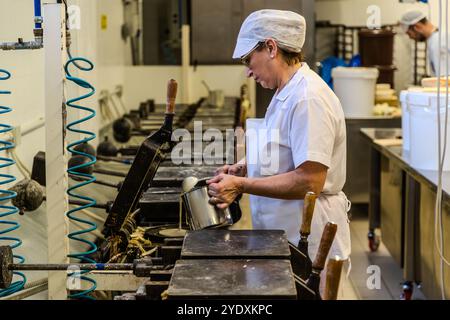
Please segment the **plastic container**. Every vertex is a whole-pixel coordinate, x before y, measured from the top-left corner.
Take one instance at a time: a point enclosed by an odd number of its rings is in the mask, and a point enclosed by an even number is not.
[[[409,114],[409,141],[411,166],[418,169],[438,171],[438,143],[437,100],[437,94],[433,92],[407,91],[405,98]],[[450,105],[445,107],[445,96],[440,96],[440,104],[442,144],[444,140],[445,110],[447,107],[450,113]],[[448,153],[445,158],[444,167],[444,171],[450,171],[450,154]],[[449,129],[447,133],[447,147],[450,143],[450,121],[448,121]]]
[[[409,91],[405,90],[404,90],[400,92],[400,99],[402,111],[402,132],[403,146],[403,150],[409,151],[410,149],[410,122],[408,104],[407,99]]]
[[[358,67],[354,68],[342,67],[337,67],[332,70],[332,74],[334,86],[334,90],[342,105],[344,113],[346,117],[368,117],[372,116],[372,112],[375,100],[375,86],[379,73],[376,68],[368,68]]]
[[[438,84],[438,78],[436,77],[433,77],[429,78],[423,78],[421,81],[421,83],[422,87],[433,88],[437,88]],[[447,79],[444,77],[440,77],[439,79],[441,87],[441,91],[442,89],[444,93],[445,91],[445,87],[447,83],[450,79],[448,77]]]

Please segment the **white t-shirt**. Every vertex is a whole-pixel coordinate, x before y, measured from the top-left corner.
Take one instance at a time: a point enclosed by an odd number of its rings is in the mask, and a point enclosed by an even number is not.
[[[438,65],[439,59],[441,62],[441,68],[440,72],[441,76],[446,76],[446,62],[445,53],[448,52],[449,58],[449,67],[448,69],[450,73],[450,48],[446,46],[445,34],[436,30],[427,41],[427,47],[428,53],[427,51],[428,58],[433,76],[437,76],[438,70]],[[439,49],[439,37],[441,37],[441,44],[440,51]],[[448,41],[450,47],[450,35]],[[439,58],[439,51],[441,55]]]
[[[338,224],[338,230],[330,254],[333,256],[338,255],[343,259],[349,258],[350,250],[350,234],[347,217],[348,201],[342,191],[346,175],[346,133],[344,113],[337,97],[324,81],[304,63],[282,90],[272,98],[264,119],[250,119],[247,123],[247,168],[249,177],[259,177],[279,174],[291,171],[307,161],[318,162],[328,167],[327,175],[323,191],[316,203],[309,242],[310,259],[314,259],[325,224],[330,220]],[[253,229],[281,229],[286,230],[289,240],[296,245],[299,239],[299,233],[303,204],[303,200],[284,200],[250,195]],[[260,130],[258,136],[251,134],[252,130]]]

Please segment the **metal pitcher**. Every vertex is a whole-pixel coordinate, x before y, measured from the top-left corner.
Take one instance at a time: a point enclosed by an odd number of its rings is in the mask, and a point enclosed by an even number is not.
[[[193,230],[199,230],[209,228],[215,228],[233,225],[233,220],[229,208],[224,209],[220,209],[209,203],[210,196],[208,194],[208,188],[206,181],[210,178],[204,178],[206,179],[199,180],[192,189],[183,193],[182,196],[183,202],[186,209],[189,227]]]

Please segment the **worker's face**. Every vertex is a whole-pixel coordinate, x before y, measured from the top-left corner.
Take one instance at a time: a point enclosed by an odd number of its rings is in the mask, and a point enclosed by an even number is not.
[[[411,38],[410,39],[422,42],[426,41],[426,38],[422,31],[422,28],[421,23],[417,23],[417,24],[410,26],[407,31],[407,35]]]
[[[263,88],[274,89],[276,88],[276,83],[273,78],[272,62],[273,60],[271,57],[271,51],[265,43],[259,47],[251,52],[242,59],[241,59],[246,66],[247,67],[246,72],[247,77],[253,77],[256,82],[260,84]]]

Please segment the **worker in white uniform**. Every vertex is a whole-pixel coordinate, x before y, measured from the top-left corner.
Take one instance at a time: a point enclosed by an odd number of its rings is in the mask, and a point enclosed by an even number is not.
[[[253,229],[281,229],[286,231],[289,240],[294,244],[298,244],[304,196],[310,190],[319,195],[316,203],[309,240],[308,254],[314,261],[325,224],[330,221],[337,223],[338,229],[328,257],[348,259],[351,252],[349,222],[348,217],[349,203],[342,190],[346,175],[346,130],[343,110],[337,97],[327,85],[303,60],[301,49],[305,41],[306,22],[302,16],[294,12],[275,10],[260,10],[249,15],[243,23],[238,36],[233,58],[239,58],[246,66],[247,77],[252,77],[265,88],[277,89],[266,112],[265,119],[251,119],[247,121],[246,143],[247,149],[246,159],[230,166],[226,165],[218,169],[217,175],[208,181],[209,187],[210,203],[225,209],[239,194],[246,193],[250,194]]]
[[[440,73],[441,77],[447,75],[446,66],[445,53],[450,52],[450,48],[446,45],[445,33],[434,26],[427,18],[426,14],[418,10],[412,10],[407,12],[401,17],[400,24],[403,29],[411,39],[418,41],[427,43],[427,55],[433,76],[437,76],[438,72],[438,61],[441,60]],[[441,45],[439,48],[439,37],[441,40]],[[450,59],[448,70],[450,71]],[[448,43],[450,44],[450,39],[448,39]]]

